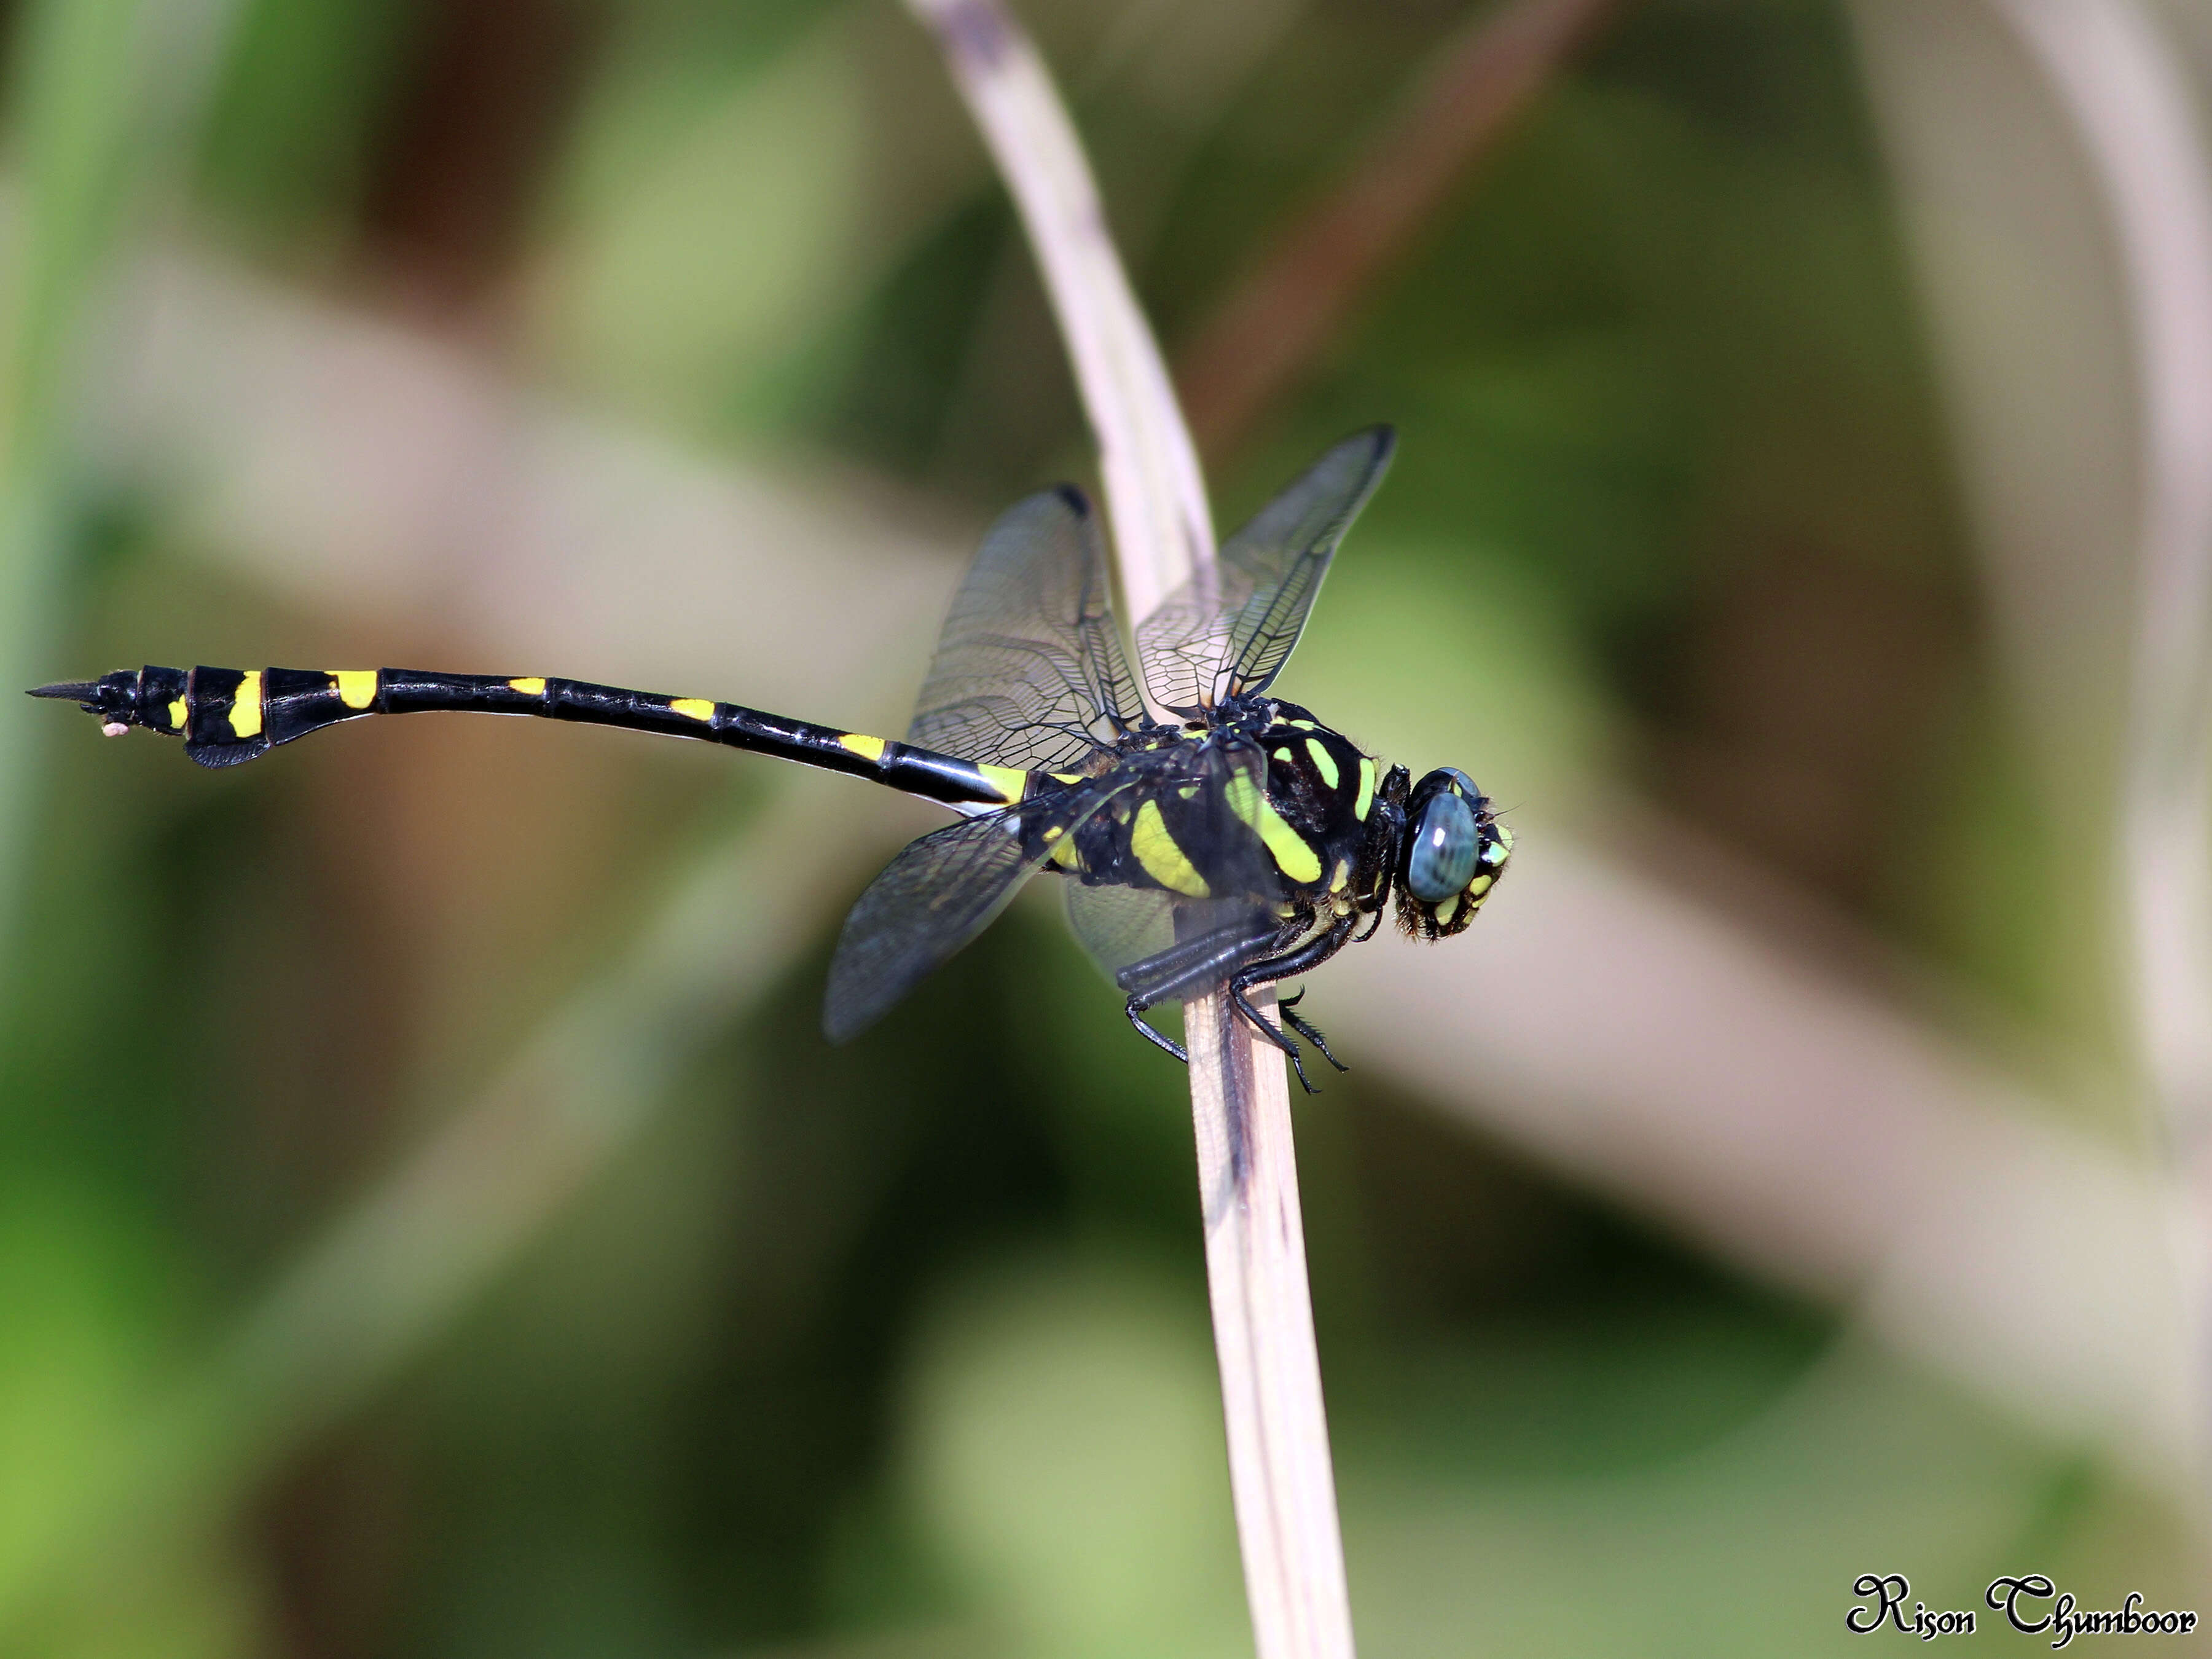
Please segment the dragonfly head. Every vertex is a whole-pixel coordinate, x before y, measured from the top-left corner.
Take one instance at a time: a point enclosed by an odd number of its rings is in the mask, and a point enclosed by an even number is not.
[[[1399,925],[1408,935],[1430,940],[1462,932],[1481,907],[1511,854],[1512,832],[1496,821],[1491,802],[1463,772],[1446,767],[1428,773],[1414,787],[1405,805],[1407,830],[1395,882]]]

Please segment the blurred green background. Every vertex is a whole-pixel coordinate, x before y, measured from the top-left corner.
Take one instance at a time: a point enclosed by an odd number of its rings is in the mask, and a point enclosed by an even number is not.
[[[1131,1036],[1048,902],[1024,902],[864,1041],[832,1051],[815,1022],[842,911],[923,812],[745,759],[516,721],[374,722],[222,775],[27,704],[1,731],[10,939],[0,1079],[0,1650],[58,1656],[1215,1656],[1249,1652],[1220,1440],[1183,1077]],[[1021,234],[920,29],[876,0],[16,0],[8,16],[3,657],[19,685],[141,663],[417,665],[610,679],[896,731],[964,546],[1019,491],[1091,465],[1079,408]],[[1342,557],[1284,689],[1395,760],[1467,767],[1515,813],[1535,919],[1547,848],[1573,848],[2018,1085],[1999,1120],[2130,1170],[2148,1156],[2109,914],[2110,733],[2052,737],[2008,690],[1991,565],[1954,483],[1955,434],[1851,16],[1823,0],[1651,0],[1620,8],[1443,199],[1297,381],[1215,461],[1224,526],[1352,426],[1396,422],[1401,459]],[[1358,1069],[1297,1109],[1314,1290],[1362,1651],[1389,1656],[1856,1652],[1842,1626],[1857,1574],[1902,1571],[1931,1607],[1971,1607],[1998,1572],[2045,1571],[2090,1605],[2193,1606],[2204,1589],[2185,1439],[2146,1458],[2007,1398],[1872,1316],[1882,1239],[1823,1273],[1757,1246],[1758,1184],[1646,1187],[1606,1149],[1678,1139],[1659,1107],[1577,1155],[1512,1127],[1559,1038],[1492,1068],[1492,986],[1525,985],[1510,883],[1454,956],[1451,1000],[1370,1018],[1352,959],[1316,979],[1311,1005]],[[1041,0],[1022,6],[1069,94],[1139,288],[1173,358],[1482,12],[1436,0]],[[1879,1128],[1803,1159],[1888,1183]],[[1608,1025],[1610,988],[1544,994],[1565,1031]],[[1721,1006],[1697,1039],[1723,1068],[1763,1038]],[[2125,665],[2112,650],[2079,671],[2117,698]]]

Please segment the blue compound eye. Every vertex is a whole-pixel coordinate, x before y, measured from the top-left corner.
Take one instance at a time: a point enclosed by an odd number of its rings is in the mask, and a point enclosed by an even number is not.
[[[1432,798],[1423,810],[1415,827],[1407,868],[1407,884],[1414,897],[1426,903],[1439,904],[1467,888],[1475,874],[1482,840],[1474,812],[1465,798],[1446,792]]]

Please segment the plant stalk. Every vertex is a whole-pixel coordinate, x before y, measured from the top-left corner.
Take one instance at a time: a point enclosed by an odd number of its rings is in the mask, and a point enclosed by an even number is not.
[[[1256,1650],[1261,1659],[1351,1659],[1353,1645],[1303,1243],[1286,1082],[1281,1053],[1257,1041],[1218,993],[1184,1005],[1211,1301],[1226,1424],[1231,1478]],[[1196,453],[1154,337],[1124,274],[1079,138],[1035,46],[997,0],[908,0],[934,36],[1018,208],[1066,341],[1082,399],[1097,440],[1126,616],[1139,620],[1213,556],[1212,532]]]

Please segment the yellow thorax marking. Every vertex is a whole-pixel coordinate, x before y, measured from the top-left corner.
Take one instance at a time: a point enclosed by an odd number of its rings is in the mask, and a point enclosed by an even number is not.
[[[173,730],[180,734],[185,732],[188,713],[188,705],[185,698],[179,697],[172,701],[168,707],[168,714]]]
[[[234,695],[228,720],[234,736],[240,738],[246,738],[260,735],[263,725],[262,695],[262,671],[245,672]]]
[[[1052,862],[1070,872],[1079,873],[1085,868],[1079,846],[1074,838],[1064,836],[1056,825],[1047,829],[1046,838],[1050,847],[1049,857]]]
[[[1307,751],[1316,768],[1322,776],[1327,787],[1334,790],[1340,781],[1340,771],[1334,757],[1319,738],[1309,738],[1306,741]]]
[[[1460,896],[1455,893],[1437,907],[1437,921],[1439,926],[1449,926],[1456,915],[1461,901]]]
[[[1485,872],[1474,878],[1466,890],[1470,897],[1480,901],[1489,891],[1494,882],[1494,876]]]
[[[1355,819],[1364,821],[1368,815],[1372,801],[1376,781],[1376,764],[1372,757],[1362,757],[1359,762],[1359,781],[1354,808]]]
[[[997,792],[1002,800],[1010,803],[1019,801],[1022,798],[1028,781],[1028,774],[1022,769],[979,763],[977,769],[988,785]]]
[[[349,708],[361,710],[368,708],[374,701],[377,690],[378,671],[326,671],[343,704]]]
[[[710,723],[714,718],[714,706],[712,702],[701,699],[683,699],[672,702],[670,707],[672,712],[689,719],[704,723]]]
[[[528,696],[543,696],[547,685],[544,678],[537,677],[510,678],[507,685],[515,691]]]
[[[1332,893],[1342,893],[1348,886],[1352,862],[1348,859],[1340,859],[1334,873],[1331,879],[1329,890]]]
[[[1230,780],[1225,792],[1232,811],[1257,832],[1284,875],[1298,883],[1318,883],[1322,871],[1317,853],[1283,818],[1250,777],[1241,773]]]
[[[870,736],[849,733],[842,735],[838,740],[841,745],[872,763],[879,763],[887,746],[884,739]]]
[[[1273,758],[1287,764],[1294,759],[1291,750],[1285,747],[1279,747],[1272,751]]]
[[[1158,801],[1146,799],[1138,811],[1130,835],[1130,849],[1142,867],[1164,887],[1196,897],[1211,896],[1209,886],[1167,830]]]

